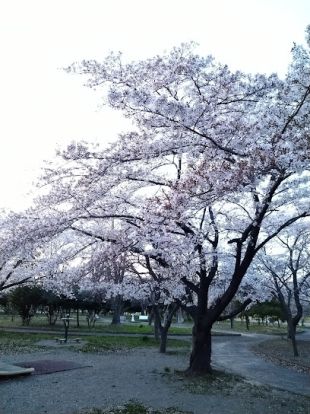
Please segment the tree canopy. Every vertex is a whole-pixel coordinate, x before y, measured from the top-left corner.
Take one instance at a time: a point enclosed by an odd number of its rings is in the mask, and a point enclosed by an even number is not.
[[[244,305],[259,292],[254,283],[247,273],[258,252],[290,225],[309,216],[309,175],[310,59],[309,50],[301,46],[293,47],[292,61],[285,79],[261,74],[252,75],[230,71],[227,66],[217,63],[211,56],[203,57],[196,55],[192,44],[185,44],[164,55],[137,62],[123,63],[121,54],[111,54],[103,62],[85,61],[73,64],[66,70],[86,76],[88,86],[102,89],[106,104],[121,112],[133,122],[132,130],[120,135],[118,140],[107,148],[101,149],[87,143],[74,143],[60,154],[58,165],[49,167],[42,180],[46,192],[38,200],[38,207],[29,213],[37,237],[53,237],[60,234],[69,240],[70,249],[81,252],[91,246],[100,245],[100,249],[130,254],[133,283],[125,285],[128,294],[136,288],[136,283],[148,279],[167,300],[176,301],[190,312],[194,320],[194,343],[189,370],[193,373],[210,371],[211,341],[210,332],[213,324],[238,293]],[[310,32],[307,28],[308,44]]]

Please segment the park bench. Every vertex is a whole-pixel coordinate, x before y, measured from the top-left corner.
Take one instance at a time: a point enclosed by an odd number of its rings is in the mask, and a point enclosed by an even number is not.
[[[66,339],[62,338],[55,338],[56,342],[60,344],[66,343]]]
[[[72,342],[80,343],[81,339],[82,338],[73,338],[67,341],[66,340],[65,338],[55,338],[56,342],[60,344],[63,344],[69,341]]]
[[[147,323],[148,319],[148,316],[146,315],[139,315],[139,321],[146,321]]]

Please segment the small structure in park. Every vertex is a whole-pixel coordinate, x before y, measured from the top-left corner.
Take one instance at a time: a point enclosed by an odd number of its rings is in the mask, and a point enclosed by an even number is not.
[[[34,372],[34,368],[30,367],[27,368],[7,363],[3,362],[0,362],[0,377],[8,377],[32,374],[30,373]]]

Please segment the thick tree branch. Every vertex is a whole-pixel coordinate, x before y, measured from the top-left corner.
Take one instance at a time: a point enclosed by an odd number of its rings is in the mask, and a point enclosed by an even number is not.
[[[229,319],[230,319],[236,316],[246,309],[246,308],[252,301],[252,299],[247,299],[245,302],[236,309],[230,313],[226,315],[221,316],[217,318],[217,321],[223,321]]]
[[[182,277],[181,280],[187,288],[188,287],[193,293],[194,291],[197,295],[199,292],[199,286],[190,281],[185,277]]]

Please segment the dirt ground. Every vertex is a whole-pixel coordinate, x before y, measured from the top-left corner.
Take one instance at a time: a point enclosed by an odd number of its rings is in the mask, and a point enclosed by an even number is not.
[[[297,344],[299,355],[298,357],[294,357],[291,344],[290,342],[283,338],[277,338],[275,339],[267,340],[259,344],[252,347],[252,349],[254,352],[267,360],[279,365],[288,367],[295,370],[299,372],[304,372],[310,374],[310,341],[298,341]]]
[[[72,361],[85,367],[42,375],[33,375],[26,377],[0,381],[1,398],[0,403],[0,414],[72,414],[92,407],[103,408],[114,406],[133,400],[138,401],[149,407],[158,408],[174,407],[180,410],[195,414],[259,414],[263,413],[282,414],[310,414],[310,397],[300,395],[268,386],[263,386],[252,380],[244,380],[236,375],[220,374],[211,379],[188,379],[182,373],[188,362],[188,351],[170,350],[165,356],[152,349],[135,349],[130,351],[106,352],[101,354],[83,353],[72,349],[44,347],[38,352],[24,354],[6,355],[6,362],[31,361],[42,359]],[[222,339],[216,340],[213,348],[221,350]]]

